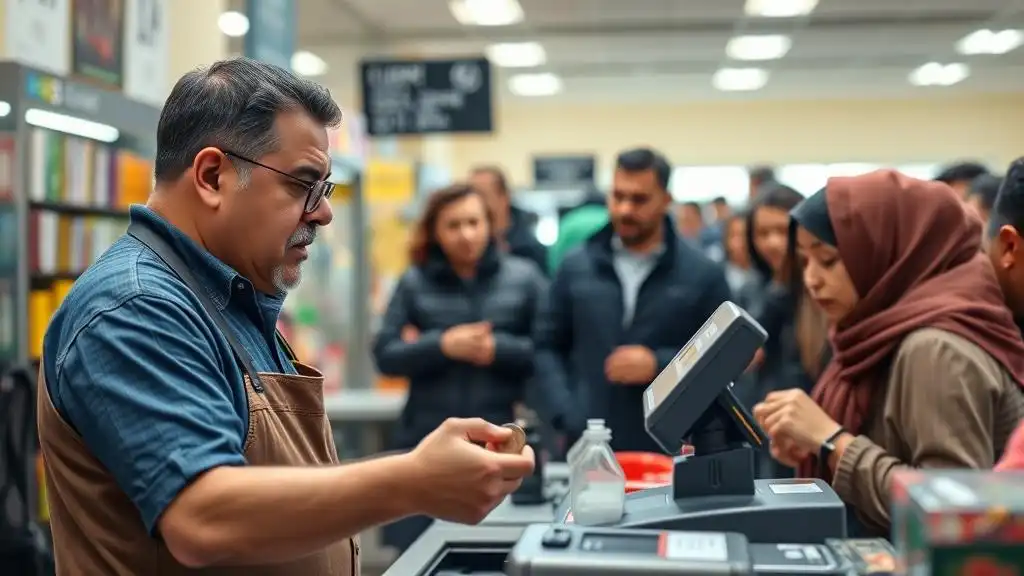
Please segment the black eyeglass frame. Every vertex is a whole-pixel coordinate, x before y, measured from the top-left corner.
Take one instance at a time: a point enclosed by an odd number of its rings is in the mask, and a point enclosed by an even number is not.
[[[306,198],[303,211],[307,214],[314,212],[319,206],[322,200],[331,198],[335,188],[335,184],[326,180],[316,180],[310,181],[285,172],[252,159],[227,150],[221,150],[227,156],[232,157],[274,172],[300,184],[306,186]]]

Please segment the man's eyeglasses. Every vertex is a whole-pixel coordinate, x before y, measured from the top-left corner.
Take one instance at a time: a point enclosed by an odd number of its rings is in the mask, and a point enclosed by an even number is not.
[[[330,199],[334,190],[335,184],[325,180],[308,180],[300,178],[254,160],[226,150],[223,150],[224,154],[271,171],[303,185],[306,187],[306,198],[304,208],[305,213],[310,213],[316,210],[323,199]]]

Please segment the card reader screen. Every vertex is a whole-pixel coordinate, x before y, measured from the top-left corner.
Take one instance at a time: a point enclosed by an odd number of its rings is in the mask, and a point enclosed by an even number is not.
[[[705,351],[711,347],[720,335],[739,315],[739,310],[730,303],[719,308],[697,333],[654,380],[648,389],[648,408],[652,410],[662,402],[675,388],[689,372],[697,362]]]
[[[659,550],[659,540],[657,536],[649,535],[622,535],[586,534],[581,541],[580,549],[585,552],[597,552],[601,553],[657,555]]]

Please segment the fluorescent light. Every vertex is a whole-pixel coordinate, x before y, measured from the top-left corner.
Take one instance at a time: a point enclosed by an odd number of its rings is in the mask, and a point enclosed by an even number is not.
[[[561,79],[557,76],[551,73],[539,73],[535,74],[521,74],[511,77],[509,81],[509,90],[518,96],[535,97],[550,96],[561,92],[563,87]]]
[[[792,45],[791,37],[784,35],[749,35],[732,38],[727,44],[726,52],[729,57],[736,60],[756,61],[761,60],[773,60],[781,58],[787,54]]]
[[[819,0],[746,0],[745,11],[746,15],[770,18],[782,18],[803,16],[809,14],[816,8]]]
[[[1021,30],[1009,29],[997,31],[982,29],[967,35],[958,42],[956,47],[959,53],[966,55],[999,55],[1008,53],[1024,44],[1024,34]]]
[[[517,0],[449,0],[449,9],[453,16],[460,24],[468,26],[506,26],[521,22],[524,17],[523,10]]]
[[[221,14],[218,19],[218,25],[222,33],[230,37],[239,37],[243,36],[248,32],[250,24],[247,16],[241,12],[233,11],[228,11]]]
[[[0,117],[6,117],[11,113],[12,107],[10,103],[5,101],[0,101]]]
[[[297,75],[309,77],[320,76],[326,73],[328,67],[325,61],[317,55],[307,51],[298,51],[293,54],[291,60],[291,68]]]
[[[488,46],[486,50],[487,58],[497,66],[507,68],[524,68],[542,66],[546,61],[546,51],[542,45],[535,42],[522,42],[520,43],[501,43]]]
[[[966,64],[960,63],[956,63],[944,64],[936,62],[931,62],[921,66],[910,73],[909,80],[912,84],[919,86],[950,86],[959,83],[968,77],[970,73],[970,69]]]
[[[715,88],[724,91],[750,91],[757,90],[764,87],[768,80],[768,71],[758,68],[724,68],[717,71],[714,75],[712,81]]]
[[[36,108],[29,108],[25,113],[25,122],[33,126],[60,132],[106,143],[111,143],[117,141],[119,137],[119,130],[112,126],[76,117]]]

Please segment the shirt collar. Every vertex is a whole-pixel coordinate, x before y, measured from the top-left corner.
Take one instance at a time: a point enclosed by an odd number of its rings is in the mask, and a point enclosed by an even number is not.
[[[624,244],[619,236],[613,235],[610,242],[612,252],[614,256],[628,256],[640,259],[656,259],[664,253],[666,248],[664,239],[655,249],[648,253],[644,254],[635,252],[628,249]]]
[[[151,209],[142,205],[131,205],[130,210],[130,222],[141,224],[161,236],[170,243],[206,290],[209,296],[221,311],[226,308],[234,293],[248,291],[251,295],[255,291],[250,281],[231,268]]]

